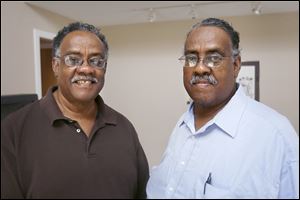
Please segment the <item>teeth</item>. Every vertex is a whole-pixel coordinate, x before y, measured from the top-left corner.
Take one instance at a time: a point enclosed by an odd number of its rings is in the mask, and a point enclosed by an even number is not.
[[[91,82],[92,81],[84,80],[80,80],[76,82],[79,84],[90,84]]]

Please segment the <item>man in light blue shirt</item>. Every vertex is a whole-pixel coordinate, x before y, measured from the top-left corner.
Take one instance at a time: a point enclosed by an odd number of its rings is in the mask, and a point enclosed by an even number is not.
[[[169,143],[160,164],[152,170],[147,187],[148,198],[299,198],[299,137],[286,117],[281,115],[272,109],[246,96],[242,88],[235,81],[240,69],[241,59],[239,49],[239,35],[228,23],[220,19],[208,18],[193,26],[192,30],[188,33],[185,45],[184,55],[180,59],[184,64],[184,85],[193,101],[188,110],[178,121],[170,138]]]

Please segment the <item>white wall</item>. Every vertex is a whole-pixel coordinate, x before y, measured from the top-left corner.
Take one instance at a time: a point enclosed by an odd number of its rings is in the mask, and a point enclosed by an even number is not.
[[[185,103],[187,99],[182,80],[182,67],[177,60],[182,54],[185,35],[195,21],[189,20],[177,22],[151,23],[133,25],[105,27],[103,29],[110,45],[110,55],[106,79],[106,84],[102,94],[107,103],[127,116],[134,124],[138,132],[151,166],[159,162],[173,128],[178,119],[187,107]],[[240,32],[242,55],[242,61],[260,60],[260,101],[275,109],[289,118],[297,131],[299,131],[299,38],[298,13],[279,14],[225,18]]]
[[[172,130],[179,117],[186,109],[187,94],[184,89],[182,79],[182,67],[177,60],[182,54],[185,34],[196,21],[190,20],[186,21],[157,23],[103,27],[103,31],[107,37],[110,47],[110,54],[105,86],[101,94],[108,104],[128,117],[135,126],[151,166],[158,163],[164,150]],[[241,38],[242,56],[242,61],[260,60],[260,100],[285,115],[290,119],[296,130],[299,134],[299,24],[299,13],[294,13],[238,17],[227,18],[240,33]],[[33,45],[33,28],[55,33],[64,25],[72,21],[65,18],[37,8],[29,6],[22,2],[1,2],[1,94],[28,93],[35,93]]]

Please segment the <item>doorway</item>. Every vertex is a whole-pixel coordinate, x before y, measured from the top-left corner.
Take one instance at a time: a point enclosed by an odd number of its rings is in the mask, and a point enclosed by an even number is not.
[[[41,38],[40,39],[40,49],[41,69],[41,82],[42,92],[42,96],[45,96],[47,92],[50,87],[56,84],[56,80],[52,69],[52,40]]]
[[[36,95],[37,93],[39,99],[43,97],[46,93],[49,86],[55,84],[56,80],[55,82],[54,76],[52,70],[51,63],[52,55],[51,57],[52,45],[52,41],[56,34],[52,33],[43,31],[35,29],[33,29],[34,41],[34,53],[35,75],[35,87]]]

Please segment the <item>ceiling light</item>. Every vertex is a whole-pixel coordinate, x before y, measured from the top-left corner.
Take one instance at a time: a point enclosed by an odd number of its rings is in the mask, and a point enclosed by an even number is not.
[[[192,17],[192,19],[197,19],[198,17],[195,6],[196,5],[192,4],[190,6],[190,14]]]
[[[173,5],[156,7],[146,8],[134,9],[134,11],[138,11],[139,12],[141,11],[146,12],[148,21],[152,23],[153,22],[157,20],[157,14],[158,10],[160,15],[164,10],[172,9],[181,8],[188,8],[190,9],[189,13],[187,13],[190,18],[191,16],[191,19],[195,19],[199,18],[197,11],[197,8],[204,6],[209,6],[225,4],[231,4],[233,1],[209,1],[203,1],[205,2],[189,4]],[[251,7],[254,13],[255,12],[256,13],[260,12],[260,7],[257,8]],[[253,10],[257,10],[258,8],[258,12]]]
[[[252,8],[252,12],[257,15],[260,15],[262,12],[262,7],[261,2],[253,2]]]
[[[149,11],[149,16],[148,19],[150,23],[151,21],[151,23],[155,21],[156,17],[156,14],[153,8],[150,8]]]

